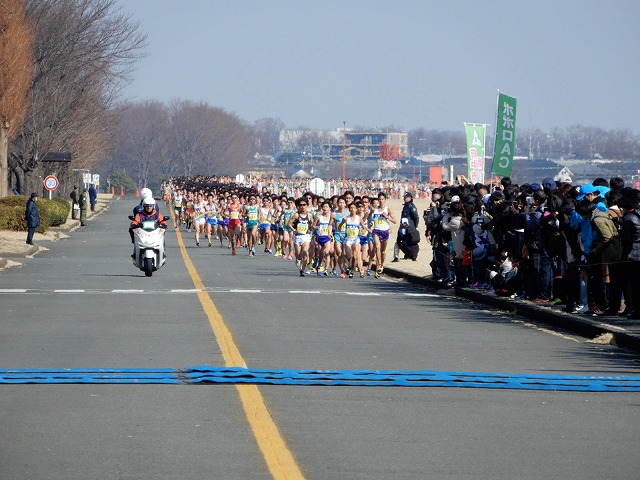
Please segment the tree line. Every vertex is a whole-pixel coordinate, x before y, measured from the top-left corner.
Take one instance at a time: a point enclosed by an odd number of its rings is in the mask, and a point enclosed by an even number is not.
[[[8,144],[0,158],[0,196],[10,188],[21,193],[40,190],[43,175],[53,173],[62,177],[72,175],[67,165],[51,164],[44,167],[42,161],[47,152],[72,152],[74,169],[89,169],[111,154],[113,147],[112,139],[116,129],[115,109],[122,86],[130,80],[133,66],[144,54],[146,35],[140,31],[139,24],[123,13],[116,0],[1,0],[0,21],[3,25],[15,25],[12,29],[3,28],[0,55],[0,78],[10,78],[15,84],[26,85],[22,90],[16,86],[14,90],[20,95],[10,94],[15,103],[0,102],[0,113]],[[8,62],[12,56],[20,55],[20,64]],[[2,84],[3,97],[8,93]]]

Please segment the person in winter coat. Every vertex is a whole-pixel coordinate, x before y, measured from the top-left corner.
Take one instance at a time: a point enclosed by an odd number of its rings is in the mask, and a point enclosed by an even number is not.
[[[87,213],[87,209],[89,205],[87,188],[84,188],[82,192],[78,198],[78,202],[80,209],[80,226],[86,226]]]
[[[465,232],[463,228],[465,220],[464,213],[464,209],[457,198],[457,201],[451,203],[446,214],[443,216],[442,225],[443,231],[451,234],[450,250],[453,261],[456,274],[456,283],[461,286],[466,283],[467,274],[466,268],[463,264],[463,260],[465,248],[464,243]]]
[[[93,213],[95,211],[95,207],[97,203],[97,191],[94,185],[92,184],[89,188],[88,192],[89,196],[90,209]]]
[[[416,207],[413,201],[413,196],[411,192],[407,191],[404,195],[404,204],[401,213],[401,224],[403,219],[407,219],[409,225],[416,229],[419,224],[419,215]],[[398,240],[395,245],[394,246],[394,257],[392,262],[398,262],[399,249],[403,251]],[[405,258],[412,258],[414,261],[417,257],[417,251],[415,256],[405,254]],[[400,232],[398,232],[398,239],[400,238]]]
[[[416,227],[412,225],[408,219],[403,217],[398,231],[397,242],[398,247],[403,253],[406,259],[410,259],[413,261],[417,261],[418,251],[419,253],[419,239],[420,241],[419,233]]]
[[[36,228],[40,226],[40,220],[39,211],[37,205],[37,201],[38,197],[37,193],[32,193],[29,200],[27,201],[25,215],[25,219],[27,223],[28,231],[26,240],[26,244],[33,245],[33,239]]]
[[[593,212],[592,217],[593,228],[597,235],[597,239],[590,256],[591,262],[589,282],[595,277],[599,283],[593,286],[599,290],[594,292],[596,304],[596,308],[594,309],[593,316],[617,315],[619,305],[608,306],[609,300],[606,294],[607,290],[600,283],[606,283],[605,270],[608,274],[611,267],[616,268],[620,261],[622,253],[622,246],[618,231],[610,215],[596,208]]]
[[[70,194],[70,197],[72,201],[72,205],[71,212],[73,221],[77,218],[77,213],[79,209],[78,202],[79,193],[78,190],[78,186],[74,184],[73,190]]]
[[[472,275],[474,282],[471,288],[477,288],[485,285],[486,281],[487,269],[489,262],[495,260],[494,253],[496,247],[496,243],[492,233],[482,228],[485,221],[484,216],[479,215],[474,219],[473,230],[471,263],[472,269]]]
[[[636,190],[630,190],[623,198],[619,204],[626,212],[622,220],[622,227],[620,235],[622,246],[622,276],[628,283],[628,289],[625,289],[625,301],[627,314],[627,318],[638,320],[640,316],[640,269],[640,191]]]

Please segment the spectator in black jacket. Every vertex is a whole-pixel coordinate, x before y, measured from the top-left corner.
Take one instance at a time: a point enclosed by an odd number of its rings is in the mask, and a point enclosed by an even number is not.
[[[36,204],[38,197],[37,193],[32,193],[26,205],[25,217],[26,223],[27,221],[28,233],[26,243],[33,246],[33,237],[36,229],[40,224],[40,219],[39,212],[38,208]]]
[[[404,204],[400,216],[402,225],[402,219],[407,219],[409,225],[416,229],[418,228],[419,220],[419,216],[417,208],[413,202],[413,196],[411,192],[407,191],[404,195]],[[400,248],[397,240],[394,249],[394,257],[392,262],[397,262],[399,261],[398,257]],[[407,255],[405,252],[405,258],[415,259],[413,255]],[[417,251],[414,256],[417,257]]]

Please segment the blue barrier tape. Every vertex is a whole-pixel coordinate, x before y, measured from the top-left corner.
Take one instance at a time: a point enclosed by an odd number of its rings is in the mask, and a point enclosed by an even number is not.
[[[250,369],[235,367],[193,366],[183,370],[163,369],[14,369],[0,370],[0,384],[249,384],[274,385],[368,386],[423,387],[452,387],[498,389],[514,389],[560,391],[610,392],[640,392],[640,376],[580,376],[576,375],[516,374],[493,372],[461,372],[413,371],[339,370]]]

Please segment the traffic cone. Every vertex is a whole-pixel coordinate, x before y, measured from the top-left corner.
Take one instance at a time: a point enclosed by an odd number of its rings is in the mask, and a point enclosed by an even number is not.
[[[115,187],[113,186],[111,186],[111,194],[114,195],[115,193]]]
[[[136,191],[135,196],[138,197],[140,196],[139,192],[139,188],[137,187],[136,186]]]
[[[124,195],[124,187],[121,186],[121,191],[120,196],[123,197]]]

